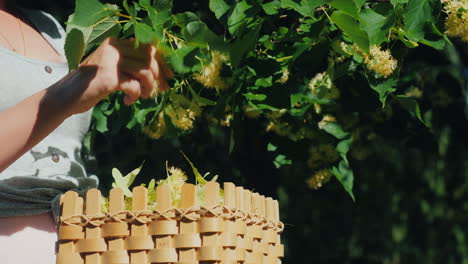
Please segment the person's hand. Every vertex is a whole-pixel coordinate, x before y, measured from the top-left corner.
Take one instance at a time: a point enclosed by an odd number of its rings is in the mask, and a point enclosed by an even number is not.
[[[139,48],[134,48],[134,40],[121,40],[108,38],[86,59],[84,60],[76,71],[70,73],[72,86],[67,93],[72,102],[71,110],[72,114],[84,112],[91,108],[111,93],[118,91],[122,91],[126,94],[124,100],[127,105],[134,103],[140,97],[147,98],[153,93],[168,90],[167,79],[172,77],[172,72],[160,57],[158,56],[156,48],[152,45],[148,45],[140,44]]]

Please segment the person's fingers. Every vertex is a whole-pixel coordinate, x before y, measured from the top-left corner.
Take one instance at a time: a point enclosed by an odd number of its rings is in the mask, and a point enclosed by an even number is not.
[[[158,59],[157,51],[156,47],[152,46],[150,52],[150,57],[151,59],[150,64],[150,68],[153,73],[154,76],[153,87],[151,95],[157,95],[159,92],[163,91],[167,91],[169,87],[168,86],[166,79],[166,73],[164,72],[164,68],[161,64],[162,60]]]
[[[126,59],[120,66],[122,72],[135,78],[139,80],[141,84],[142,88],[142,94],[141,92],[143,98],[147,98],[151,93],[153,89],[153,84],[155,77],[152,68],[145,65],[139,61],[131,60]]]
[[[126,94],[124,98],[124,102],[127,106],[135,102],[140,97],[142,88],[139,80],[138,80],[127,75],[122,75],[120,84],[118,88],[118,90],[122,91]]]
[[[171,78],[173,74],[170,68],[158,53],[156,47],[152,45],[148,45],[140,44],[140,46],[136,48],[134,46],[134,40],[122,40],[112,39],[109,44],[114,46],[118,49],[120,54],[119,63],[119,71],[139,81],[141,89],[140,94],[142,97],[146,98],[151,95],[154,95],[162,91],[167,91],[169,88],[166,78]],[[131,99],[135,99],[130,96]]]
[[[114,45],[120,52],[123,58],[128,59],[139,60],[145,63],[149,64],[149,61],[151,57],[149,56],[152,52],[153,46],[149,44],[139,44],[138,47],[135,47],[135,42],[131,40],[119,40],[119,42],[116,42]]]

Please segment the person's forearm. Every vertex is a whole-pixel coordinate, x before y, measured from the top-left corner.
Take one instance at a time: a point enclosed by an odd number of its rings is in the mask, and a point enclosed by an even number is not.
[[[73,82],[77,77],[72,73],[54,85],[27,98],[15,106],[7,110],[0,113],[0,144],[1,148],[0,155],[0,172],[7,168],[17,159],[27,151],[33,147],[60,125],[70,114],[68,107],[70,104],[70,95],[63,92],[70,85],[84,85],[84,82]],[[77,90],[71,88],[68,90]]]
[[[113,92],[121,91],[125,93],[124,102],[128,105],[133,103],[140,97],[147,98],[155,88],[165,92],[168,88],[166,78],[170,78],[172,74],[169,69],[163,70],[165,64],[160,65],[155,47],[151,45],[141,45],[136,49],[133,40],[120,40],[108,38],[75,70],[71,72],[57,83],[43,91],[37,93],[26,99],[14,107],[0,113],[0,173],[4,170],[23,154],[34,146],[49,134],[68,117],[77,113],[82,113],[89,110],[99,102]]]

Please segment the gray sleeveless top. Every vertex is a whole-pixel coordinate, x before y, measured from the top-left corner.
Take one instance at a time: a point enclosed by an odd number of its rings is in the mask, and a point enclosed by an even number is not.
[[[59,208],[59,198],[61,194],[71,189],[81,191],[97,186],[97,178],[93,176],[88,176],[81,162],[80,153],[83,138],[89,127],[92,112],[87,113],[71,116],[49,135],[0,174],[0,216],[32,215],[52,211],[57,215]],[[0,99],[0,111],[3,111],[15,105],[29,96],[52,85],[66,75],[68,71],[67,64],[41,61],[22,56],[0,47]],[[63,48],[65,32],[58,22],[50,15],[40,11],[26,10],[21,10],[43,36],[59,53],[64,54]]]

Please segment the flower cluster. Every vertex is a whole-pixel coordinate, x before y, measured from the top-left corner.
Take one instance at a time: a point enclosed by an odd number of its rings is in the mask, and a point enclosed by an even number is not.
[[[464,0],[452,0],[450,1],[445,1],[444,9],[447,14],[447,18],[445,22],[446,32],[447,35],[453,37],[460,37],[463,41],[468,42],[468,1]]]
[[[279,119],[288,111],[286,109],[282,109],[278,111],[273,111],[269,113],[266,114],[266,117],[269,121],[265,131],[269,132],[271,131],[281,136],[285,136],[289,133],[290,133],[291,128],[290,128],[288,123],[287,122],[283,122]]]
[[[367,68],[372,71],[385,78],[391,75],[397,68],[398,63],[396,59],[392,57],[390,50],[383,50],[377,46],[371,46],[368,54],[361,49],[355,43],[352,47],[353,50],[362,56],[364,64],[366,64]],[[349,51],[349,47],[345,42],[340,46],[347,54]]]
[[[330,169],[323,169],[314,173],[306,182],[309,187],[315,190],[316,190],[320,188],[331,179],[332,175],[332,173],[328,170]]]
[[[278,81],[279,83],[284,84],[289,80],[289,77],[290,73],[288,69],[287,68],[282,71],[282,75],[280,79]]]
[[[336,117],[335,117],[331,115],[325,115],[319,123],[318,121],[318,126],[321,130],[322,129],[329,123],[338,121],[337,120]]]
[[[385,78],[393,73],[397,67],[397,61],[392,56],[389,49],[383,50],[377,46],[372,46],[370,49],[370,54],[362,53],[360,54],[363,56],[364,62],[369,70],[374,72]]]
[[[175,94],[171,96],[172,103],[167,109],[168,116],[170,117],[173,124],[178,128],[182,130],[188,130],[192,128],[194,120],[201,114],[201,109],[195,102],[190,100],[184,96],[179,94]]]
[[[321,73],[317,73],[310,81],[308,86],[311,92],[319,98],[328,99],[336,99],[340,97],[340,93],[337,87],[333,84],[331,79],[329,75],[325,72]],[[320,104],[314,104],[315,112],[320,113],[322,109]]]
[[[186,183],[187,179],[188,179],[185,173],[179,168],[174,167],[170,167],[167,171],[167,178],[163,180],[158,181],[158,186],[162,184],[167,184],[169,187],[171,191],[171,198],[173,205],[173,206],[177,206],[180,200],[181,196],[182,187],[184,183]]]
[[[225,79],[220,76],[223,64],[227,61],[227,56],[223,54],[218,51],[211,51],[211,63],[203,65],[201,73],[194,76],[194,79],[201,83],[206,87],[215,89],[219,91],[225,90],[229,87],[229,83]]]
[[[143,132],[149,137],[153,139],[159,139],[164,136],[166,129],[166,125],[163,112],[160,112],[149,125],[143,128]]]

